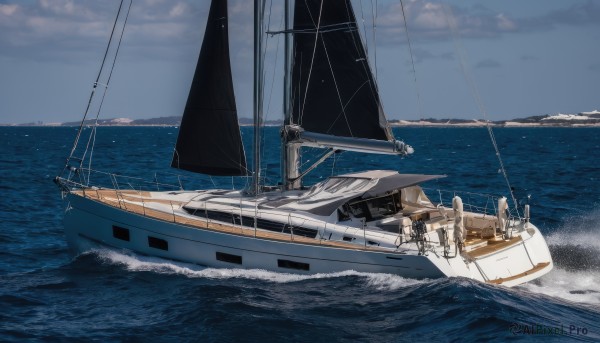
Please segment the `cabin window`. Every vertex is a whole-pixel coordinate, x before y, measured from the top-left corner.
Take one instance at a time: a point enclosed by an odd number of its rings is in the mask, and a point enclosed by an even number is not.
[[[369,221],[380,219],[397,213],[402,209],[400,196],[400,192],[395,192],[384,196],[376,197],[349,203],[350,212],[351,211],[355,218],[365,218]]]
[[[278,267],[283,268],[301,270],[309,271],[310,268],[309,264],[305,263],[287,260],[284,260],[278,259]]]
[[[149,247],[150,247],[162,250],[168,251],[168,242],[165,240],[158,238],[150,236],[148,236],[148,243]]]
[[[359,218],[367,218],[368,216],[368,209],[366,205],[365,201],[358,201],[360,202],[356,202],[349,204],[350,211],[354,217]]]
[[[128,229],[113,225],[112,228],[113,233],[113,237],[124,241],[130,241],[130,233]]]
[[[246,216],[241,216],[238,214],[233,214],[225,212],[211,210],[193,209],[184,207],[184,210],[191,215],[232,224],[235,225],[241,225],[252,228],[255,226],[254,221],[254,217]],[[304,237],[315,238],[319,232],[316,229],[294,226],[293,227],[286,223],[278,222],[260,218],[256,218],[256,226],[261,229],[275,232],[286,233]]]
[[[242,264],[242,258],[241,256],[224,253],[220,252],[216,252],[216,259],[220,261],[237,264]]]
[[[350,219],[350,216],[348,212],[348,206],[346,205],[343,206],[337,209],[338,219],[338,221],[345,221]]]
[[[343,241],[347,241],[349,242],[353,241],[354,237],[344,236],[343,237]]]

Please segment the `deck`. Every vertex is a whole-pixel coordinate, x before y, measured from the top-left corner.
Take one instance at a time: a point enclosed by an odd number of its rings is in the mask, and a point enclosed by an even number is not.
[[[345,249],[371,251],[379,251],[389,253],[396,253],[395,251],[375,246],[362,246],[354,244],[337,241],[332,241],[289,234],[259,230],[252,228],[222,224],[210,220],[185,217],[178,214],[174,211],[186,203],[178,201],[173,201],[161,199],[153,199],[150,193],[145,191],[125,190],[116,191],[112,189],[88,189],[72,191],[73,194],[97,201],[107,205],[140,215],[158,220],[180,224],[193,228],[249,237],[302,244],[327,246]],[[168,205],[172,208],[170,212],[159,210],[155,208],[157,204],[160,205]]]
[[[183,216],[175,211],[183,206],[186,202],[162,199],[154,199],[149,191],[102,189],[74,190],[72,193],[117,208],[133,213],[158,220],[180,224],[193,228],[249,237],[302,244],[327,246],[345,249],[371,251],[379,251],[389,253],[396,253],[396,251],[375,246],[364,246],[338,241],[332,241],[318,238],[313,238],[250,228],[239,225],[229,225],[216,222],[206,219],[199,219]],[[522,242],[521,236],[516,236],[509,240],[502,240],[500,236],[489,239],[481,239],[469,233],[462,256],[470,261],[502,250]],[[160,206],[164,208],[159,211]]]

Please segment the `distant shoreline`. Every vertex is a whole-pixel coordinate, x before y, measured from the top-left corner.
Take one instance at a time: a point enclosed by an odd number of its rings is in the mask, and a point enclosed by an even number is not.
[[[496,128],[555,128],[559,127],[566,128],[600,128],[600,123],[525,123],[511,122],[502,124],[494,123],[490,123],[489,126]],[[390,127],[428,127],[451,128],[463,127],[466,128],[474,128],[487,127],[486,123],[439,123],[420,121],[418,122],[389,123]],[[98,124],[99,127],[180,127],[176,124]],[[49,128],[64,127],[76,128],[80,125],[64,125],[24,124],[0,124],[0,127],[22,127],[24,128],[39,127]],[[264,127],[276,127],[281,126],[276,124],[265,124]],[[248,127],[253,125],[245,124],[240,124],[241,127]]]
[[[576,114],[565,114],[530,116],[530,117],[488,122],[481,120],[474,119],[470,120],[466,119],[447,119],[425,118],[417,120],[390,120],[388,122],[391,127],[485,127],[489,125],[493,127],[567,127],[571,128],[586,127],[600,127],[600,111],[595,110],[590,112],[583,112]],[[142,119],[116,118],[96,120],[86,120],[82,125],[89,126],[97,125],[103,127],[176,127],[180,126],[182,116],[169,116],[156,118]],[[60,123],[44,123],[39,121],[35,122],[18,124],[0,124],[0,127],[79,127],[82,123],[79,121]],[[239,118],[238,122],[240,126],[252,126],[254,122],[252,118]],[[283,120],[268,120],[264,122],[264,126],[282,126]]]
[[[517,122],[495,123],[488,123],[492,127],[521,128],[529,127],[533,128],[556,127],[574,128],[585,127],[600,127],[600,122],[596,123],[523,123]],[[423,122],[398,123],[390,123],[390,126],[395,127],[467,127],[474,128],[487,126],[486,122],[472,123],[443,123]]]

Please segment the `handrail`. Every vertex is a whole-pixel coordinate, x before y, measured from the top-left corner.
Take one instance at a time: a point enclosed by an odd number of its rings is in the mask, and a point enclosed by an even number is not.
[[[428,188],[422,187],[424,191],[438,192],[440,204],[444,205],[444,199],[442,195],[446,196],[446,200],[450,203],[452,198],[457,195],[463,197],[464,207],[469,209],[469,211],[493,215],[497,215],[497,202],[500,196],[488,194],[463,191],[454,191]],[[519,215],[515,216],[509,207],[509,218],[516,218],[520,219]]]
[[[158,177],[151,181],[138,177],[127,176],[95,170],[90,170],[91,173],[106,176],[105,184],[112,185],[115,193],[116,201],[121,209],[152,218],[152,211],[159,211],[172,216],[173,223],[186,214],[181,212],[180,207],[169,200],[170,210],[166,207],[157,207],[152,205],[152,200],[144,197],[143,190],[153,191],[157,188],[167,188],[171,190],[181,190],[181,184],[173,184],[158,182]],[[329,240],[328,230],[328,222],[291,213],[285,214],[267,210],[262,212],[257,217],[272,216],[276,218],[280,218],[282,223],[287,222],[290,227],[291,240],[293,241],[297,235],[295,228],[304,227],[317,230],[321,233],[314,237],[321,243]],[[495,215],[495,213],[488,213],[491,209],[495,210],[498,196],[468,192],[459,192],[465,195],[465,205],[471,210],[478,213]],[[72,179],[58,178],[58,182],[64,189],[73,190],[81,190],[84,196],[94,198],[93,191],[96,191],[97,200],[105,198],[107,194],[101,194],[102,188],[91,187]],[[445,200],[449,201],[458,192],[436,189],[440,197],[440,203],[443,204]],[[138,193],[139,199],[132,200],[126,192],[121,191],[121,185],[126,185]],[[367,240],[373,235],[378,233],[362,226],[365,249],[368,248]],[[341,225],[348,230],[362,229],[359,227]],[[136,210],[135,206],[127,206],[135,203],[139,202],[141,206],[140,210]],[[207,226],[214,221],[205,216]],[[403,233],[399,231],[396,238],[402,240]],[[244,231],[244,225],[240,220],[240,229]],[[240,207],[240,216],[246,211]],[[508,223],[516,218],[510,215]],[[200,210],[208,211],[205,203],[205,208]]]
[[[177,174],[172,174],[177,176],[175,183],[158,182],[158,177],[156,173],[154,180],[151,180],[139,177],[130,176],[84,168],[80,168],[76,174],[89,174],[105,176],[107,179],[103,179],[96,177],[96,187],[111,187],[108,185],[112,185],[112,188],[118,189],[120,183],[129,185],[133,189],[152,191],[169,190],[182,190],[182,177]],[[75,181],[72,175],[67,178],[59,178],[62,182],[64,184],[73,188],[91,188],[88,182],[86,182],[81,180]]]

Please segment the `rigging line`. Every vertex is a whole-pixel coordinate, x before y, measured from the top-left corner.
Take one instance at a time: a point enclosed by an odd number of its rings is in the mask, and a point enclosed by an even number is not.
[[[299,57],[300,62],[298,74],[297,96],[294,91],[294,101],[298,98],[297,118],[297,123],[294,123],[301,126],[302,124],[302,120],[301,115],[302,111],[302,107],[300,103],[300,99],[302,96],[302,89],[301,85],[302,85],[301,79],[302,75],[303,59],[303,52],[300,52],[300,59]],[[294,51],[294,55],[293,59],[294,67],[297,60],[296,55],[297,51]],[[291,104],[292,110],[291,112],[293,112],[294,106],[294,102]],[[292,121],[292,116],[290,116],[290,120]],[[292,122],[289,123],[292,124]]]
[[[347,27],[355,23],[350,22],[338,22],[340,23],[335,23],[327,25],[321,25],[320,30],[318,31],[327,33],[328,32],[343,31],[350,32],[359,30],[358,26],[354,27],[353,26]],[[316,31],[316,29],[310,28],[305,28],[301,29],[297,28],[289,30],[269,31],[264,32],[269,35],[288,34],[290,33],[295,34],[314,34]],[[311,18],[312,21],[312,15]]]
[[[377,52],[376,35],[376,31],[377,9],[377,0],[375,3],[375,9],[373,9],[373,0],[371,0],[372,23],[373,29],[372,34],[373,38],[373,42],[374,64],[375,73],[374,77],[376,82],[378,77],[377,56]],[[367,50],[367,54],[368,56],[368,52]]]
[[[82,133],[84,124],[93,100],[95,93],[95,91],[102,73],[106,59],[112,40],[117,24],[121,11],[124,0],[121,0],[113,26],[111,32],[109,39],[101,64],[96,80],[93,85],[92,91],[89,98],[88,103],[77,134],[70,154],[67,160],[63,169],[63,173],[70,160],[73,156],[78,145],[79,140]],[[80,168],[82,163],[80,162]]]
[[[464,48],[459,40],[457,24],[454,20],[453,12],[449,5],[442,6],[446,12],[446,19],[453,35],[453,39],[455,47],[459,56],[459,58],[461,69],[474,98],[486,124],[486,127],[494,148],[500,166],[500,170],[504,178],[511,196],[517,216],[520,217],[518,205],[505,168],[493,131],[480,95],[474,79],[466,67],[467,63],[466,57],[464,53]]]
[[[342,107],[342,110],[338,115],[333,121],[329,128],[325,131],[327,132],[331,132],[330,131],[343,113],[345,115],[344,109],[345,110],[352,100],[358,93],[366,84],[370,83],[370,80],[366,80],[360,85],[348,100]]]
[[[95,128],[98,126],[98,120],[107,92],[112,76],[115,67],[123,37],[126,27],[129,15],[133,0],[130,0],[129,5],[127,9],[121,31],[118,43],[115,51],[110,70],[101,100],[97,111],[94,126],[93,134],[94,135],[90,134],[90,138],[88,140],[85,151],[87,152],[91,141],[93,136],[92,147],[91,147],[89,160],[88,161],[88,184],[89,181],[91,166],[94,147],[95,146],[96,130]]]
[[[265,113],[262,109],[264,105],[264,92],[265,86],[264,81],[267,77],[265,68],[264,67],[264,62],[266,58],[266,53],[268,49],[269,39],[265,39],[265,44],[261,46],[263,50],[261,51],[262,57],[259,74],[260,79],[259,84],[262,86],[259,90],[259,97],[261,100],[261,113],[262,115],[259,121],[259,125],[258,130],[264,130],[265,121],[264,119]],[[269,12],[268,21],[261,20],[263,26],[260,33],[261,37],[261,41],[265,37],[264,32],[267,32],[270,26],[272,11],[272,7],[273,1],[271,0],[269,7]],[[266,7],[266,1],[262,1],[261,17],[264,18]],[[265,153],[264,149],[259,149],[260,157],[261,155],[260,161],[264,161],[263,157]],[[261,146],[264,146],[265,140],[265,134],[260,135],[261,141],[260,139]],[[270,104],[268,102],[266,115],[268,115]],[[266,175],[259,173],[263,179],[266,179]],[[260,171],[261,167],[262,166],[258,165],[257,167]],[[271,95],[273,90],[273,84],[271,87]],[[278,49],[276,49],[276,53],[278,53]]]
[[[329,153],[330,150],[332,150],[331,147],[330,149],[326,149],[317,159],[318,160],[322,158]],[[310,163],[311,163],[311,159],[307,159],[307,160],[301,163],[299,167],[299,169],[301,169],[306,165]],[[311,154],[314,151],[322,151],[322,149],[312,148],[311,150]]]
[[[330,148],[315,162],[308,168],[295,178],[292,179],[292,182],[294,182],[301,179],[313,170],[319,165],[323,162],[329,157],[335,153],[335,150],[332,148]]]
[[[332,163],[331,172],[331,176],[334,176],[335,174],[336,159],[336,155],[338,154],[334,153],[332,157]]]
[[[278,62],[278,56],[280,39],[278,38],[276,42],[275,55],[275,60],[273,64],[272,78],[271,83],[268,101],[267,102],[267,107],[266,114],[269,115],[272,98],[273,90],[274,90],[275,72]],[[269,16],[268,20],[267,29],[270,28],[270,24],[272,11],[272,5],[273,1],[271,0],[270,5]],[[282,17],[281,15],[280,20],[279,27],[281,28],[283,24],[284,13],[282,11]],[[266,139],[265,135],[262,135],[262,142],[264,146]],[[261,153],[264,158],[265,149],[261,149]],[[266,174],[267,170],[265,167],[265,180],[267,179]],[[266,47],[265,49],[265,53],[263,56],[266,56]],[[267,39],[267,46],[269,40]],[[265,75],[266,78],[266,72]],[[265,159],[260,159],[263,160]]]
[[[307,97],[308,89],[310,82],[313,67],[314,63],[314,59],[316,54],[316,50],[319,38],[321,18],[322,14],[323,0],[321,0],[319,12],[318,21],[316,25],[315,42],[311,59],[311,63],[309,68],[309,72],[307,78],[306,88],[304,94],[302,105],[302,109],[299,118],[299,123],[301,126],[303,117],[304,109]],[[311,15],[311,19],[314,25],[314,19],[312,19],[312,13]]]
[[[293,56],[289,57],[291,61],[284,61],[284,65],[285,64],[289,63],[288,76],[289,80],[288,85],[284,85],[284,87],[289,87],[289,95],[288,108],[284,108],[284,114],[287,113],[289,122],[284,122],[284,126],[288,125],[293,123],[294,103],[296,96],[295,92],[296,90],[292,83],[292,76],[295,65],[295,60],[296,55],[292,44],[290,44],[292,52]],[[285,114],[284,117],[285,120]]]
[[[361,62],[361,66],[363,67],[364,74],[363,76],[373,82],[369,82],[370,87],[369,87],[371,94],[377,105],[379,111],[378,115],[381,125],[382,119],[386,122],[382,124],[385,126],[385,130],[384,130],[388,140],[394,139],[393,134],[385,116],[383,110],[383,105],[379,96],[376,82],[372,76],[373,74],[368,59],[367,55],[365,51],[365,46],[360,38],[360,31],[359,34],[359,41],[357,42],[354,35],[350,35],[358,56],[365,55]],[[348,18],[356,18],[353,9],[350,7],[346,6],[346,11]],[[351,27],[351,23],[347,26]],[[367,38],[365,35],[365,42]]]
[[[423,118],[423,113],[422,104],[419,87],[417,79],[414,59],[414,55],[411,42],[408,28],[403,0],[400,0],[400,2],[402,13],[405,31],[408,46],[411,59],[411,62],[415,85],[417,98],[418,113],[420,118]]]
[[[266,110],[267,115],[269,114],[272,97],[274,86],[275,74],[275,70],[277,66],[279,49],[278,49],[280,41],[278,38],[276,42],[275,55],[275,60],[273,64],[273,68],[271,85],[269,94],[269,98],[267,102],[267,112]],[[268,24],[267,28],[271,27],[270,26],[271,15],[272,7],[272,0],[271,0]],[[279,25],[281,28],[282,22],[283,24],[283,12],[282,14]],[[263,55],[263,59],[264,59],[266,55],[267,47],[265,47],[265,50]],[[265,45],[268,45],[269,39],[267,39],[267,41]],[[265,72],[265,76],[266,78],[266,74]],[[264,136],[263,139],[264,141]]]
[[[367,37],[367,33],[365,21],[364,17],[364,13],[363,9],[362,0],[359,1],[359,2],[361,13],[361,19],[363,26],[363,33],[364,37]],[[365,49],[367,56],[368,54],[368,44],[365,44]]]
[[[354,137],[347,117],[345,111],[344,103],[343,102],[339,89],[335,76],[333,69],[324,39],[321,39],[322,43],[332,76],[338,97],[338,99],[342,108],[342,113],[346,122],[350,135],[350,136]]]

